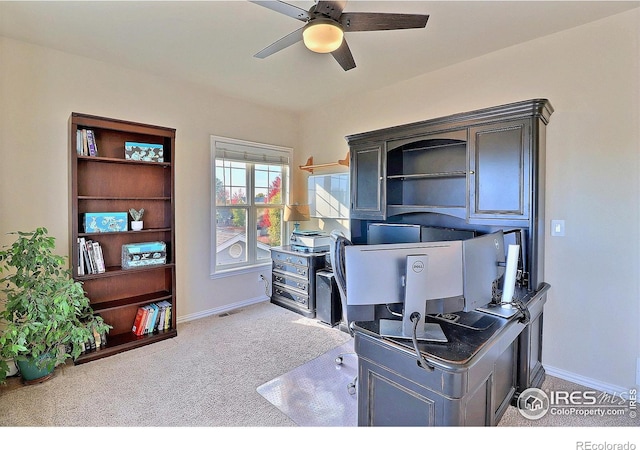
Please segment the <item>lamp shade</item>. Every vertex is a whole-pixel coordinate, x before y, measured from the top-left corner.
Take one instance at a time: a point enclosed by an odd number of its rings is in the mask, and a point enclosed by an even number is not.
[[[291,222],[295,222],[306,221],[310,220],[309,205],[286,205],[284,212],[284,221]]]
[[[305,45],[308,49],[318,53],[329,53],[335,51],[341,46],[343,39],[343,30],[334,21],[321,19],[316,19],[306,25],[303,32],[303,40]]]

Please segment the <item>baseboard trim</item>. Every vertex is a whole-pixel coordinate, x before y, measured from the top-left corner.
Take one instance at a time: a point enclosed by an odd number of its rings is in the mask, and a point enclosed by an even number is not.
[[[567,371],[544,364],[544,367],[547,375],[555,377],[593,389],[613,395],[629,392],[629,387],[623,387],[607,383]]]
[[[261,296],[230,304],[215,308],[177,317],[177,324],[182,323],[214,315],[222,314],[237,309],[270,300],[270,297],[263,295]]]

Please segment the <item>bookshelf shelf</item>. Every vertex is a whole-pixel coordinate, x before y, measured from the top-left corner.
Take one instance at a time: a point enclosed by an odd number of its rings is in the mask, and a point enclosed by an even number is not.
[[[98,349],[85,351],[75,362],[82,363],[101,358],[173,337],[177,335],[175,312],[176,305],[174,157],[175,151],[175,129],[77,113],[72,113],[70,120],[70,172],[71,176],[70,257],[74,279],[82,282],[92,307],[112,328],[107,335],[106,344]],[[144,208],[144,229],[134,232],[128,223],[126,231],[106,232],[85,232],[83,219],[85,213],[122,212],[130,219],[128,212],[132,208],[138,210]],[[126,269],[122,269],[122,245],[160,241],[166,244],[165,263]],[[132,330],[138,309],[156,302],[167,302],[171,313],[167,329],[137,336]],[[98,242],[103,254],[105,271],[101,273],[82,272],[80,239]],[[127,159],[125,149],[126,142],[149,144],[156,147],[162,146],[162,160],[158,162]],[[83,130],[93,130],[97,155],[89,156],[82,151]]]

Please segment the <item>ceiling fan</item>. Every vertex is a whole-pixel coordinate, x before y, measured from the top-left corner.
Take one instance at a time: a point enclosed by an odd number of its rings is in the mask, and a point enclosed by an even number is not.
[[[269,0],[265,1],[250,0],[251,2],[306,23],[304,26],[280,39],[254,55],[258,58],[265,58],[302,40],[306,47],[317,53],[330,53],[346,72],[356,67],[353,56],[344,36],[344,32],[389,30],[419,28],[424,28],[430,15],[393,13],[342,12],[348,1],[325,1],[319,0],[307,11],[296,6],[280,1]]]

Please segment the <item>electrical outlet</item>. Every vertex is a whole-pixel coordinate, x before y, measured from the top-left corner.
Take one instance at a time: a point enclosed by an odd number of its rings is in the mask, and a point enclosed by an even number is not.
[[[563,220],[552,220],[551,223],[551,236],[564,236],[565,234],[565,221]]]

